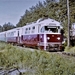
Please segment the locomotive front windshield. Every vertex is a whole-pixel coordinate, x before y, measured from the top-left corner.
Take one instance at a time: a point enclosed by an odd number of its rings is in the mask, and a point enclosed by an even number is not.
[[[56,27],[45,26],[45,31],[54,32],[54,33],[59,31],[57,29]]]
[[[53,27],[49,26],[45,26],[41,28],[41,32],[48,32],[57,33],[59,29],[59,27]]]

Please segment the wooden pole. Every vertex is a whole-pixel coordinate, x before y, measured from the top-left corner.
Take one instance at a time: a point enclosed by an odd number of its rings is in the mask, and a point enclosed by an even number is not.
[[[69,0],[67,0],[67,9],[68,21],[68,38],[67,36],[68,40],[68,44],[67,44],[69,48],[70,44],[70,20],[69,9]]]

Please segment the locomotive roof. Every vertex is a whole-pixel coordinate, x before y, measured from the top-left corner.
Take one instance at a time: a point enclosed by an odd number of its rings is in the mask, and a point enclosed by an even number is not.
[[[59,27],[63,28],[61,25],[61,23],[53,19],[47,18],[45,19],[41,19],[37,20],[37,22],[43,24],[41,23],[45,24],[49,24],[51,26],[61,26]]]
[[[38,21],[36,22],[45,23],[55,23],[56,25],[60,25],[60,22],[57,21],[53,19],[48,18],[46,19],[41,20],[43,19],[36,20]]]
[[[59,27],[63,28],[61,25],[61,23],[53,19],[47,18],[41,18],[39,19],[35,22],[29,23],[22,27],[26,27],[27,25],[27,27],[31,25],[31,26],[40,24],[47,25],[49,24],[51,26],[61,26]]]

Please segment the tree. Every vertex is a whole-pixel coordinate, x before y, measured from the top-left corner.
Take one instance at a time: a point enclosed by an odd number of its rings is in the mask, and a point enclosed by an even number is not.
[[[3,28],[0,24],[0,32],[4,31],[3,30]]]
[[[5,31],[15,28],[15,26],[9,22],[7,24],[6,22],[3,26],[3,31]]]

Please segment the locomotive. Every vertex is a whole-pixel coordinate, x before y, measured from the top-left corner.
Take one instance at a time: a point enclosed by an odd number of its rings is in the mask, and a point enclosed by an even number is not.
[[[62,25],[60,24],[61,23],[53,19],[47,18],[41,18],[39,19],[35,22],[29,23],[28,22],[25,26],[12,29],[7,31],[1,32],[0,33],[0,41],[6,41],[4,42],[15,44],[24,46],[29,47],[37,48],[42,50],[53,51],[62,51],[62,44],[63,38],[63,34],[61,30],[63,29]]]

